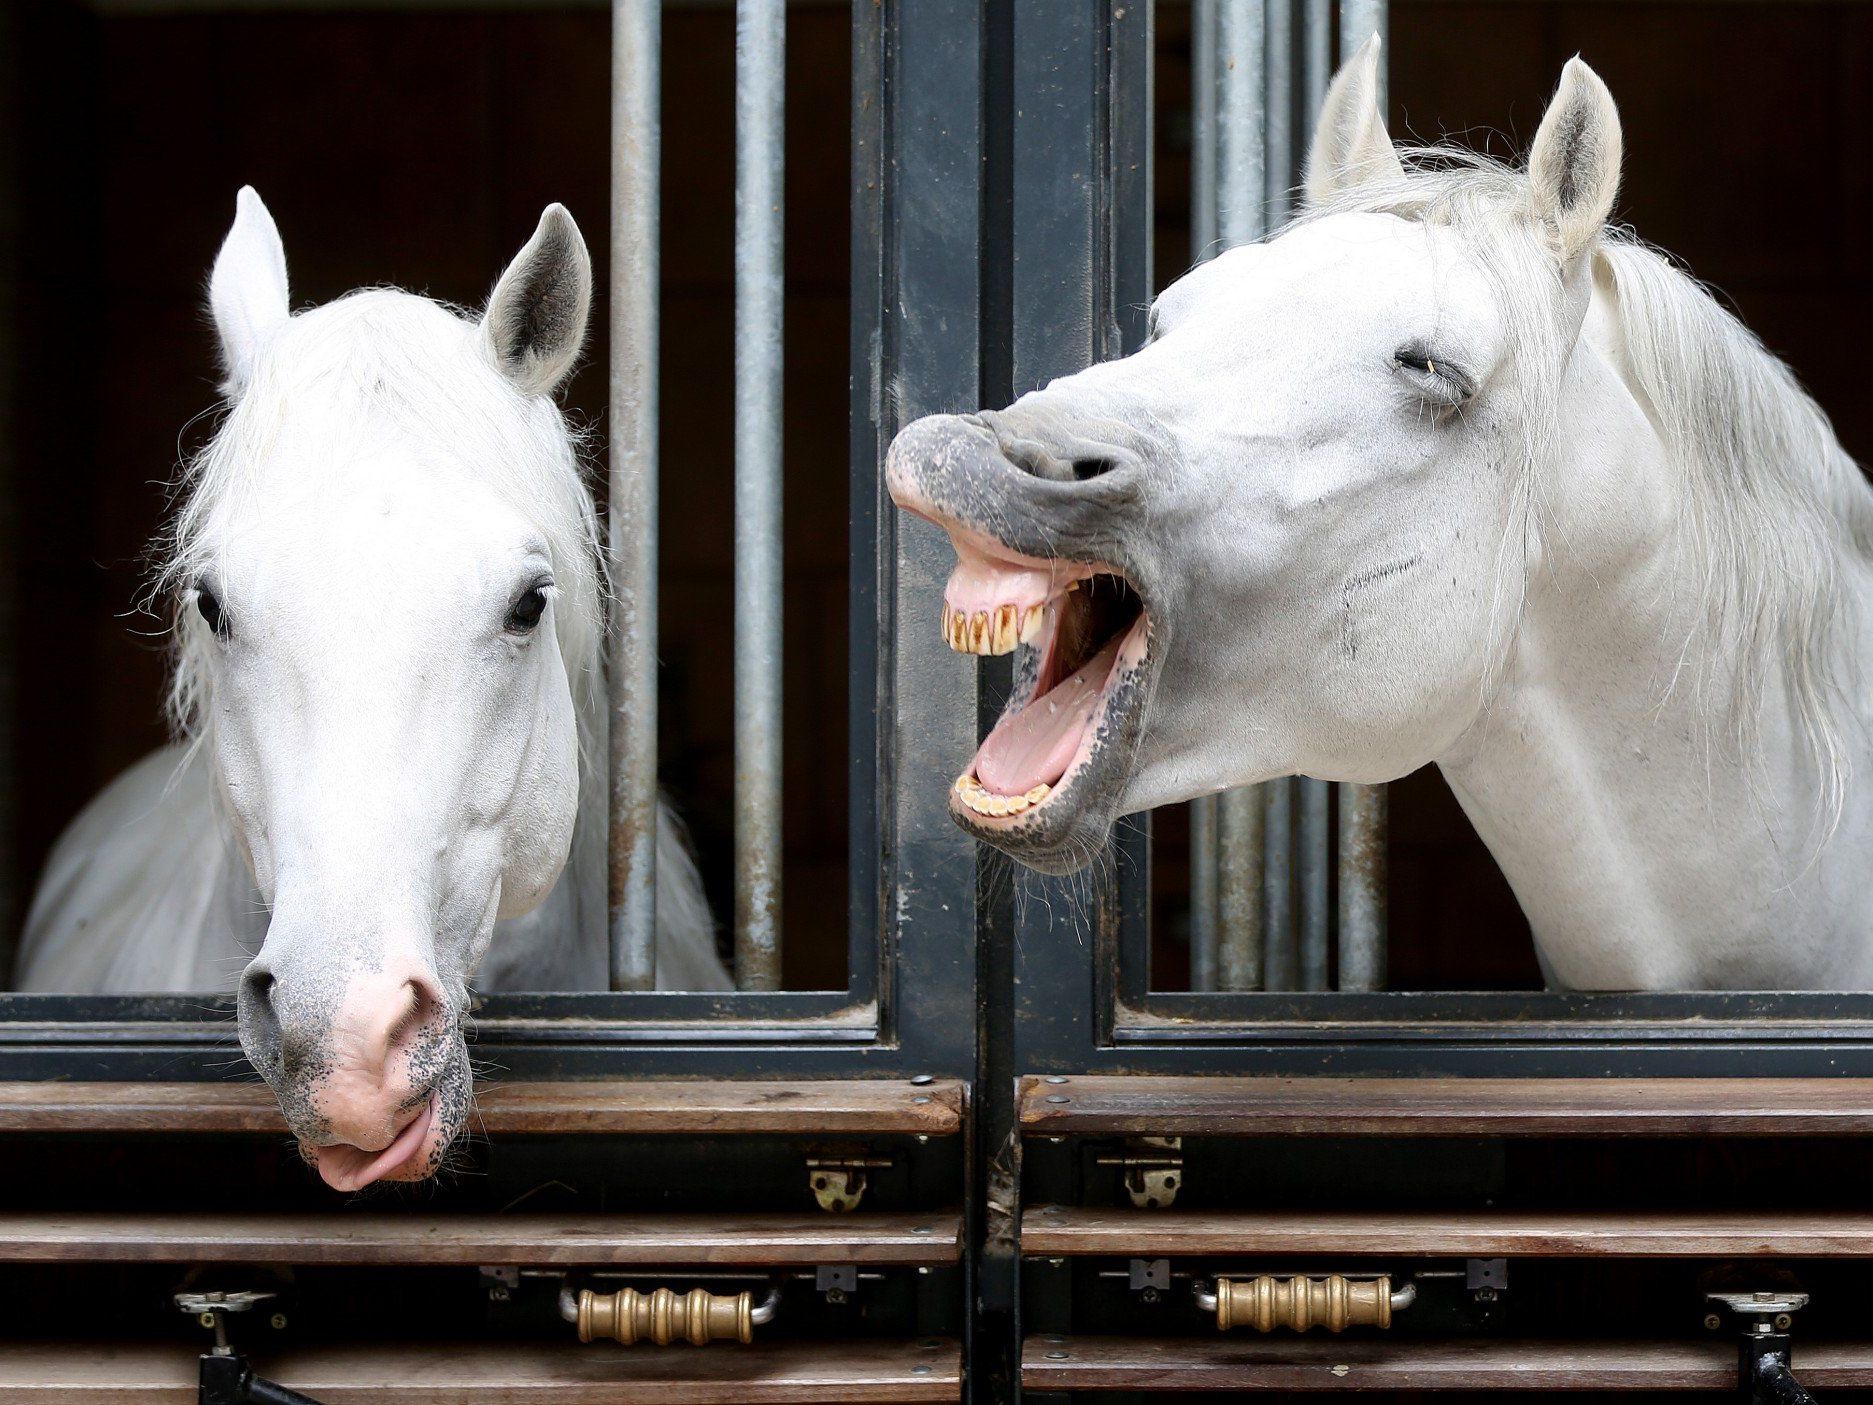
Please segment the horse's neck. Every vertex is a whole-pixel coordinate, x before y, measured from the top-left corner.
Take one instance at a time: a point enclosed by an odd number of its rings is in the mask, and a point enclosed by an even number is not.
[[[1864,988],[1873,980],[1873,944],[1865,936],[1871,903],[1859,870],[1873,828],[1862,788],[1852,787],[1838,828],[1824,845],[1823,779],[1798,740],[1782,676],[1763,680],[1761,728],[1744,756],[1709,701],[1728,695],[1721,662],[1705,656],[1703,580],[1692,564],[1672,470],[1650,421],[1620,374],[1619,352],[1596,317],[1570,365],[1561,438],[1571,452],[1543,499],[1526,611],[1500,684],[1476,726],[1442,762],[1444,773],[1518,894],[1553,983],[1583,989]],[[1873,763],[1855,726],[1846,742],[1861,775]],[[1854,563],[1844,567],[1851,596],[1865,593],[1865,572]],[[1842,648],[1863,647],[1856,621]]]

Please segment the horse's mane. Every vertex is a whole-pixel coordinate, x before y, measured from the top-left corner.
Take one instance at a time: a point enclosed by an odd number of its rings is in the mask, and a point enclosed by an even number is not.
[[[1860,680],[1842,676],[1855,655],[1841,637],[1857,623],[1846,569],[1873,560],[1873,489],[1839,443],[1825,414],[1782,363],[1704,287],[1671,260],[1624,228],[1607,227],[1591,252],[1602,284],[1611,281],[1629,376],[1685,483],[1678,497],[1706,608],[1701,622],[1713,651],[1696,687],[1722,691],[1699,698],[1701,715],[1726,718],[1741,756],[1754,756],[1766,689],[1779,669],[1784,676],[1795,727],[1821,774],[1824,827],[1837,823],[1851,766],[1845,735]],[[1450,226],[1465,236],[1497,290],[1522,355],[1543,358],[1551,373],[1524,377],[1532,408],[1524,491],[1530,509],[1539,509],[1539,466],[1556,444],[1556,405],[1565,355],[1553,310],[1556,266],[1546,230],[1533,212],[1527,173],[1472,151],[1436,146],[1400,149],[1403,175],[1364,182],[1299,217],[1308,220],[1343,212],[1381,213]]]
[[[168,709],[179,734],[196,741],[211,719],[210,635],[191,606],[196,583],[210,567],[235,509],[279,473],[317,472],[318,460],[341,461],[353,449],[398,439],[436,445],[539,529],[547,544],[558,593],[553,617],[583,731],[594,717],[603,686],[602,639],[605,590],[593,502],[585,480],[580,441],[548,398],[525,398],[477,349],[475,321],[427,298],[384,287],[357,292],[293,317],[258,353],[244,389],[230,403],[212,440],[182,467],[175,486],[176,509],[158,547],[153,599],[171,603],[174,659]],[[313,452],[281,453],[286,430],[311,416],[323,435]]]

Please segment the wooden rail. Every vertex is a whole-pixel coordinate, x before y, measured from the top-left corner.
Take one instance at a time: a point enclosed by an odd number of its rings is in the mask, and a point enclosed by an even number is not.
[[[304,1265],[699,1265],[808,1266],[820,1264],[938,1265],[956,1262],[960,1253],[961,1216],[947,1213],[584,1215],[240,1214],[0,1214],[0,1262],[269,1263]]]
[[[1043,1206],[1025,1212],[1021,1233],[1022,1252],[1034,1256],[1336,1255],[1406,1257],[1661,1257],[1784,1258],[1873,1257],[1873,1214],[1862,1212],[1716,1212],[1566,1211],[1552,1213],[1498,1210],[1341,1212],[1179,1211]]]
[[[1344,1136],[1597,1136],[1622,1134],[1666,1137],[1873,1136],[1873,1079],[1351,1079],[1347,1078],[1075,1076],[1061,1079],[1023,1078],[1019,1098],[1020,1126],[1029,1135]]]
[[[1029,1336],[1023,1345],[1022,1384],[1031,1391],[1122,1391],[1155,1392],[1448,1390],[1483,1391],[1737,1391],[1736,1346],[1729,1337],[1687,1342],[1626,1341],[1618,1342],[1462,1340],[1446,1341],[1325,1337],[1150,1339]],[[1794,1368],[1805,1386],[1819,1389],[1873,1386],[1873,1344],[1796,1343]]]
[[[488,1134],[613,1135],[955,1135],[961,1128],[966,1094],[961,1081],[946,1079],[920,1083],[901,1080],[753,1081],[682,1080],[525,1083],[478,1086],[472,1130]],[[0,1082],[0,1133],[232,1133],[285,1135],[286,1129],[271,1091],[261,1083],[178,1083]]]
[[[960,1349],[953,1341],[790,1342],[772,1345],[650,1348],[582,1345],[569,1338],[562,1343],[440,1344],[311,1348],[253,1359],[260,1374],[331,1405],[691,1405],[870,1405],[874,1402],[956,1402],[961,1394]],[[181,1341],[161,1346],[70,1343],[0,1343],[0,1402],[32,1405],[195,1405],[198,1347]]]

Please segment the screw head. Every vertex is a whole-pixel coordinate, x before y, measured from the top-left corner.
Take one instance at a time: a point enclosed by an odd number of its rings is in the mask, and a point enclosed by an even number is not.
[[[921,1073],[912,1077],[909,1081],[915,1086],[927,1086],[935,1082],[934,1075],[927,1073]]]
[[[1065,1076],[1057,1075],[1050,1075],[1045,1078],[1044,1082],[1051,1085],[1058,1085],[1065,1084],[1068,1080]]]
[[[1050,1104],[1064,1104],[1070,1102],[1070,1096],[1059,1094],[1054,1094],[1046,1096],[1045,1101]]]
[[[1718,1314],[1713,1312],[1705,1315],[1703,1320],[1703,1324],[1706,1330],[1715,1331],[1721,1327],[1721,1320]]]
[[[1047,1359],[1054,1360],[1061,1360],[1068,1359],[1070,1353],[1060,1350],[1052,1350],[1045,1353]]]
[[[275,1330],[284,1330],[287,1325],[287,1316],[283,1313],[275,1313],[270,1316],[269,1323],[270,1327]]]
[[[911,1368],[911,1374],[919,1376],[929,1375],[933,1369],[928,1365],[918,1365]]]
[[[1775,1318],[1775,1326],[1777,1331],[1788,1331],[1792,1324],[1792,1317],[1788,1314],[1778,1314]]]

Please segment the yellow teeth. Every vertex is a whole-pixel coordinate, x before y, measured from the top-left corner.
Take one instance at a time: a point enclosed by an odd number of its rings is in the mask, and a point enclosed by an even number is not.
[[[1045,606],[1002,605],[991,611],[963,612],[955,610],[946,604],[943,611],[942,628],[945,641],[954,651],[985,656],[1005,655],[1012,652],[1018,644],[1031,643],[1039,633],[1045,614]]]
[[[1045,783],[1037,785],[1022,795],[1005,796],[989,791],[971,774],[966,774],[955,781],[954,790],[968,808],[977,813],[996,817],[1019,814],[1040,803],[1051,793],[1052,786]]]

